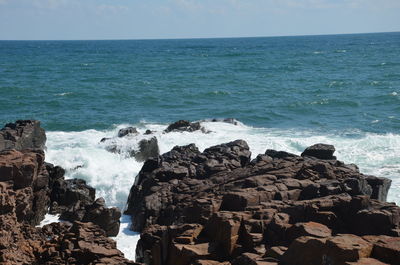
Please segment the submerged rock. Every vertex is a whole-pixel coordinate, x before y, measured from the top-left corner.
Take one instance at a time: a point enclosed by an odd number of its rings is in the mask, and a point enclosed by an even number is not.
[[[157,157],[159,154],[159,149],[158,142],[157,138],[154,136],[149,139],[143,139],[139,140],[135,138],[129,140],[129,146],[127,142],[119,143],[111,138],[104,138],[100,141],[103,143],[106,143],[105,148],[108,151],[113,153],[124,154],[130,157],[134,157],[138,162],[142,162],[152,157]],[[134,147],[136,142],[138,140],[137,147]]]
[[[381,251],[395,257],[400,251],[393,247],[400,234],[400,208],[394,204],[384,202],[391,180],[361,174],[354,165],[347,165],[333,158],[334,147],[318,145],[308,149],[304,157],[280,151],[268,150],[251,161],[249,148],[245,141],[236,141],[212,147],[200,152],[195,145],[177,146],[165,154],[146,160],[130,191],[126,213],[132,215],[132,229],[142,233],[136,252],[138,261],[148,264],[182,265],[203,264],[350,264],[368,259],[387,263],[386,254],[376,254],[377,244],[367,240],[362,236],[379,237],[386,250]]]
[[[199,130],[201,130],[201,126],[199,122],[192,122],[185,120],[180,120],[170,124],[164,132],[169,133],[167,132],[180,131],[184,131],[191,132]]]
[[[136,135],[139,134],[139,133],[136,128],[132,127],[126,127],[128,128],[123,128],[119,130],[118,135],[118,137],[122,137],[132,134]]]
[[[215,118],[210,121],[212,122],[223,122],[235,125],[238,125],[238,120],[234,119],[235,118],[231,118],[217,119]]]

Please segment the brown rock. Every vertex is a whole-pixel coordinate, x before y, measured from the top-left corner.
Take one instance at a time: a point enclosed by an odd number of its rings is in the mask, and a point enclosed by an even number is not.
[[[303,157],[283,152],[270,150],[250,161],[250,153],[247,145],[244,141],[238,140],[233,142],[212,147],[200,152],[193,144],[181,147],[175,147],[169,152],[146,161],[131,189],[126,213],[133,216],[132,228],[142,232],[137,251],[137,260],[149,264],[178,265],[188,265],[201,260],[224,262],[247,262],[259,264],[275,263],[279,260],[284,264],[294,264],[294,258],[298,259],[297,264],[314,264],[355,262],[370,255],[373,243],[370,243],[357,236],[372,235],[400,236],[400,208],[393,204],[375,200],[383,197],[389,186],[389,182],[375,177],[361,174],[356,166],[348,165],[336,160],[331,153],[329,158],[320,159],[308,155]],[[216,248],[215,252],[204,252],[205,243]]]
[[[364,239],[372,243],[373,244],[373,248],[372,257],[388,263],[391,264],[400,264],[400,237],[378,236],[365,236]]]
[[[319,223],[313,222],[308,222],[306,223],[297,223],[289,228],[287,232],[287,234],[288,238],[293,240],[299,237],[304,236],[311,236],[316,237],[323,238],[331,236],[332,232],[327,226]]]

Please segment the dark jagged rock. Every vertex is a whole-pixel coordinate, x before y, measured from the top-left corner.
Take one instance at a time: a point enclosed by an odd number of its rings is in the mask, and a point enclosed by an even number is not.
[[[361,174],[356,166],[345,164],[332,158],[333,151],[319,159],[314,156],[299,156],[285,152],[270,150],[250,161],[250,152],[246,142],[240,140],[208,148],[201,153],[194,144],[174,148],[169,152],[146,161],[137,177],[129,195],[127,213],[133,216],[132,229],[142,233],[137,249],[137,260],[149,264],[178,265],[201,264],[276,264],[341,264],[366,261],[387,262],[386,256],[397,256],[400,252],[396,246],[400,233],[400,208],[394,204],[384,202],[390,184],[389,180]],[[361,236],[379,237],[380,243],[369,241]]]
[[[109,140],[111,140],[111,138],[107,137],[105,137],[101,139],[100,142],[101,143],[103,143]]]
[[[212,122],[222,122],[229,123],[234,125],[238,125],[238,120],[237,120],[233,118],[217,119],[215,118],[210,121]]]
[[[201,130],[201,126],[199,122],[192,122],[185,120],[179,120],[169,125],[165,131],[166,133],[176,131],[184,131],[191,132],[199,130]]]
[[[132,155],[133,155],[138,162],[142,162],[152,157],[157,157],[160,153],[157,138],[153,137],[149,139],[142,139],[139,143],[139,150],[137,151],[133,151]]]
[[[66,206],[80,202],[85,205],[93,203],[95,198],[95,189],[86,184],[86,181],[79,179],[70,179],[66,180],[62,177],[55,180],[52,187],[51,200],[57,202],[60,206],[62,205]]]
[[[169,197],[169,193],[174,197],[180,191],[184,192],[189,191],[191,187],[199,188],[203,183],[207,185],[208,179],[210,175],[222,171],[230,171],[247,165],[250,161],[250,152],[246,142],[238,140],[230,143],[209,148],[202,153],[193,144],[182,147],[175,147],[169,152],[157,158],[147,160],[137,178],[138,184],[133,186],[131,190],[128,202],[128,207],[126,212],[135,216],[133,220],[133,230],[141,230],[145,226],[154,223],[160,222],[160,224],[173,224],[183,209],[179,207],[174,203],[180,201]],[[176,194],[170,190],[175,186],[177,192]],[[152,186],[155,192],[148,192]],[[179,180],[184,180],[180,183],[184,186],[179,185]],[[185,183],[187,179],[190,183]]]
[[[333,145],[322,144],[320,143],[321,144],[316,144],[306,148],[302,154],[301,155],[301,156],[305,156],[314,157],[320,159],[336,159],[336,157],[332,155],[335,151],[335,149]]]
[[[9,149],[23,150],[24,149],[39,149],[43,150],[45,148],[46,138],[44,129],[40,127],[40,122],[33,120],[19,120],[14,123],[9,123],[4,126],[0,131],[0,150]]]
[[[48,168],[51,173],[50,177],[52,185],[52,189],[50,197],[51,203],[50,212],[53,214],[61,214],[60,217],[62,220],[91,222],[102,227],[108,236],[116,236],[119,231],[121,212],[118,208],[114,207],[110,208],[105,207],[105,202],[103,198],[99,198],[95,201],[95,189],[88,185],[87,185],[85,181],[80,179],[74,179],[64,180],[64,171],[60,168],[48,165]]]
[[[149,135],[153,133],[153,131],[152,131],[148,129],[149,130],[146,130],[144,134],[147,135]]]
[[[105,232],[107,236],[117,236],[119,232],[121,212],[117,207],[108,208],[105,206],[105,202],[103,198],[98,198],[93,204],[86,206],[85,210],[86,210],[85,214],[82,219],[82,221],[87,222],[92,222],[96,224],[102,228]]]
[[[126,127],[128,128],[123,128],[118,131],[118,137],[122,137],[132,134],[136,135],[137,133],[138,135],[138,132],[136,128],[132,127]]]

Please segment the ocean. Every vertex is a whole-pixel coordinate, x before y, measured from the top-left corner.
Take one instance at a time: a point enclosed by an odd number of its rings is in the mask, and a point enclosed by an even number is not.
[[[142,133],[148,129],[155,130],[161,153],[169,151],[173,146],[194,143],[202,150],[210,146],[242,138],[248,142],[254,157],[269,148],[300,154],[307,146],[321,142],[336,146],[336,156],[344,162],[357,164],[363,173],[393,179],[388,201],[400,202],[400,33],[249,38],[159,40],[65,41],[0,41],[0,124],[21,119],[38,119],[47,132],[46,161],[65,167],[67,178],[82,178],[97,189],[97,195],[105,198],[108,205],[124,208],[130,187],[142,165],[125,153],[117,154],[108,152],[104,143],[99,142],[104,137],[115,137],[120,127],[135,126]],[[116,238],[119,247],[127,257],[133,259],[138,234],[129,230],[129,217],[123,216],[120,234]],[[161,133],[168,124],[181,119],[205,121],[201,124],[210,132]],[[139,136],[134,139],[118,139],[118,145],[134,148],[139,140],[148,136]],[[236,118],[238,125],[222,122],[210,122],[214,118]]]

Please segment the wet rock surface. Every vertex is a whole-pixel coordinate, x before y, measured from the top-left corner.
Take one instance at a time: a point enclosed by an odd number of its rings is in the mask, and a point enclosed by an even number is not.
[[[135,133],[129,133],[125,134],[125,131],[121,134],[121,130],[125,130],[126,129],[121,129],[119,133],[117,138],[102,138],[100,141],[104,146],[107,151],[114,153],[118,153],[130,157],[134,157],[138,162],[142,162],[152,157],[157,157],[160,153],[157,138],[154,136],[150,138],[141,139],[137,137],[141,134],[135,130]],[[119,142],[118,139],[119,138],[124,138],[125,142]],[[149,132],[146,131],[144,135],[148,135],[152,133],[151,131]]]
[[[15,127],[8,125],[3,131],[22,138],[16,138],[15,147],[22,146],[35,148],[18,150],[11,148],[0,151],[0,264],[137,264],[124,258],[122,253],[116,249],[116,243],[106,236],[118,234],[120,211],[115,208],[107,208],[103,199],[94,200],[96,191],[81,180],[64,180],[64,169],[44,162],[45,158],[41,141],[42,137],[32,136],[34,130],[40,132],[44,129],[33,129],[36,123],[24,121],[25,122],[17,122]],[[74,223],[54,223],[42,228],[36,227],[44,217],[50,205],[58,207],[58,212],[66,216],[73,215],[67,218]],[[29,144],[26,139],[34,141]]]
[[[177,146],[169,152],[145,162],[131,189],[126,213],[132,215],[132,229],[141,232],[141,238],[136,249],[137,261],[147,264],[179,265],[198,264],[295,264],[301,265],[324,264],[373,264],[399,264],[400,208],[394,204],[385,202],[391,180],[362,174],[356,166],[344,164],[333,156],[334,147],[320,144],[309,148],[300,156],[280,151],[269,150],[252,160],[246,141],[238,140],[233,142],[212,147],[200,152],[195,145]]]
[[[142,162],[152,157],[156,157],[160,154],[157,137],[153,137],[149,139],[143,139],[138,143],[139,147],[137,151],[132,151],[132,155],[138,162]]]
[[[185,120],[180,120],[171,124],[166,128],[164,132],[169,133],[167,132],[180,131],[184,131],[191,132],[199,130],[203,129],[202,128],[200,124],[200,122],[192,122]]]
[[[132,127],[126,127],[128,128],[123,128],[118,131],[118,137],[122,137],[132,134],[134,135],[139,134],[139,133],[136,128]]]
[[[51,197],[50,213],[55,214],[60,214],[60,219],[68,221],[76,221],[91,222],[101,227],[105,232],[107,236],[116,236],[119,231],[121,212],[117,207],[106,208],[104,198],[99,198],[95,201],[95,189],[86,184],[85,180],[77,179],[64,180],[63,172],[61,173],[51,165],[47,163],[48,172],[58,172],[58,174],[49,174],[53,184],[50,199]]]

